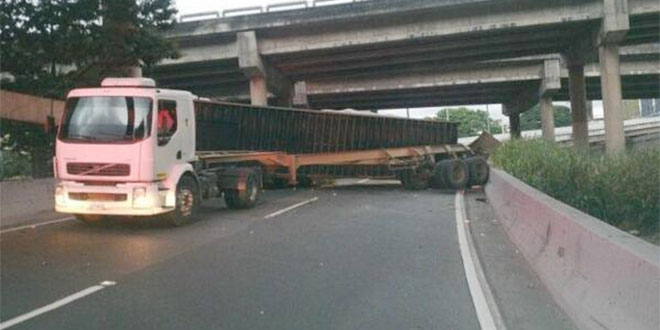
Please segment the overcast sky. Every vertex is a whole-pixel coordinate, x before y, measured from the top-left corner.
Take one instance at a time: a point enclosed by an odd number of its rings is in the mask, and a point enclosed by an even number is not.
[[[176,5],[179,10],[179,15],[193,14],[202,12],[217,11],[221,13],[223,10],[256,6],[262,6],[265,11],[267,5],[288,2],[293,0],[224,0],[220,1],[214,0],[177,0]],[[484,110],[488,109],[492,119],[508,121],[506,117],[502,115],[500,104],[494,104],[488,106],[484,105],[478,106],[467,106],[468,108]],[[422,118],[434,116],[441,107],[436,107],[432,108],[424,108],[410,109],[410,116],[414,118]],[[595,118],[602,118],[602,101],[594,101],[593,105],[594,115]],[[399,109],[397,110],[388,110],[380,111],[381,113],[399,116],[406,116],[406,109]],[[557,102],[554,104],[569,106],[568,102]],[[350,0],[335,0],[338,2],[350,2]],[[306,0],[310,6],[314,0]]]

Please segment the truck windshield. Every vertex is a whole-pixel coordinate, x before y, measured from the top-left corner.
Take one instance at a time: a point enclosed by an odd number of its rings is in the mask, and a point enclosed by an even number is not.
[[[103,142],[119,142],[136,141],[146,138],[150,135],[152,123],[152,102],[150,98],[144,97],[99,96],[91,97],[74,97],[67,100],[65,116],[60,132],[60,139]]]

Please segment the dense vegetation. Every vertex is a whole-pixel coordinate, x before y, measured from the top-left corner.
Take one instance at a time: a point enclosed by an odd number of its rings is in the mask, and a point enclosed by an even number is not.
[[[502,144],[493,154],[494,163],[509,173],[536,188],[561,201],[627,231],[637,231],[651,240],[657,243],[660,218],[660,148],[650,148],[628,152],[619,156],[605,156],[586,153],[541,140],[524,140],[518,139]]]
[[[520,114],[520,126],[522,131],[531,130],[536,130],[541,129],[541,118],[540,107],[537,103],[537,105],[526,111]],[[555,127],[560,127],[571,126],[572,121],[572,117],[570,109],[564,106],[553,106],[553,115],[554,119]]]
[[[41,177],[50,175],[52,171],[52,158],[53,141],[52,137],[46,134],[41,126],[11,121],[3,119],[0,122],[0,161],[2,166],[0,169],[0,180],[13,178],[32,177]]]
[[[466,137],[479,135],[483,131],[488,131],[488,124],[487,120],[490,121],[490,134],[497,134],[502,133],[500,123],[489,118],[488,113],[485,111],[471,109],[463,107],[458,108],[451,108],[440,110],[433,119],[440,120],[447,120],[447,116],[451,122],[456,122],[460,123],[458,130],[459,137]]]

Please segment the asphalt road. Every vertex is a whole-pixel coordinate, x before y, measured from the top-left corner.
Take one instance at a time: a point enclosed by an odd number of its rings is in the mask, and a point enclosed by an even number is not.
[[[0,318],[3,322],[105,281],[115,281],[113,285],[16,325],[10,329],[475,329],[479,326],[466,281],[457,240],[453,195],[429,191],[411,193],[396,187],[368,187],[268,192],[255,210],[229,211],[218,200],[206,204],[200,221],[182,228],[171,228],[157,222],[125,223],[91,227],[73,221],[3,234],[0,239]],[[268,219],[267,215],[313,197],[319,197],[316,202]]]

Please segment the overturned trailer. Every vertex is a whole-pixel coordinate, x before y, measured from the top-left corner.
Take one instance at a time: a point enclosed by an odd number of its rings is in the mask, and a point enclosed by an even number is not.
[[[349,114],[341,112],[317,111],[269,107],[259,107],[240,104],[197,100],[195,104],[197,127],[197,149],[201,151],[224,150],[281,151],[293,154],[307,154],[330,153],[434,145],[452,145],[457,143],[457,123],[431,120],[420,120],[362,114]],[[345,162],[337,165],[304,165],[298,168],[298,177],[302,182],[323,177],[395,177],[395,170],[391,164],[367,164],[355,165]]]

